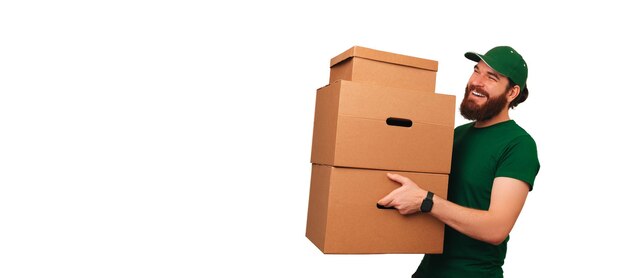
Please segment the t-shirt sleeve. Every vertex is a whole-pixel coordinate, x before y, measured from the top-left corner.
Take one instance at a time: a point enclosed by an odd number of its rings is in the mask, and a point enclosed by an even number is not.
[[[540,165],[538,158],[536,142],[529,135],[525,135],[516,138],[505,148],[497,167],[496,172],[496,177],[508,177],[520,180],[526,182],[529,186],[529,190],[533,189],[534,182],[535,178],[539,171]]]

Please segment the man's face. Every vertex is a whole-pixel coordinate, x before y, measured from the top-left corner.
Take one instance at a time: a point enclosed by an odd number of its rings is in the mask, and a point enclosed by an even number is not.
[[[498,73],[485,64],[482,60],[474,67],[474,71],[470,78],[466,87],[464,99],[461,104],[460,111],[462,116],[469,120],[482,121],[489,120],[498,114],[503,110],[508,108],[508,102],[506,94],[508,83],[508,78]]]

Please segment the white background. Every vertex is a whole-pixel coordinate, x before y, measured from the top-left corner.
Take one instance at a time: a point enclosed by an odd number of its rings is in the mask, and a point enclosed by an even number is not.
[[[566,1],[562,4],[494,1],[305,1],[5,1],[0,4],[0,277],[410,277],[422,255],[324,255],[304,236],[309,192],[311,143],[316,89],[327,84],[330,58],[355,45],[440,61],[436,92],[461,96],[474,64],[462,56],[465,51],[484,52],[496,45],[511,45],[523,54],[528,64],[530,97],[510,115],[537,140],[542,168],[512,235],[504,268],[506,277],[531,277],[618,276],[622,267],[623,240],[624,185],[622,177],[625,153],[623,142],[624,65],[623,12],[613,1]],[[457,116],[457,125],[467,121]]]

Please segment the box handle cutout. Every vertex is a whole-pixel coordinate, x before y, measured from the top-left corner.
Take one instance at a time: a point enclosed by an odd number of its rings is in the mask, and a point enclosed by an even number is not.
[[[410,127],[412,126],[412,122],[410,119],[398,118],[391,117],[386,120],[387,125],[394,126],[406,127]]]
[[[378,209],[395,209],[395,207],[386,207],[381,205],[377,203],[376,206]]]

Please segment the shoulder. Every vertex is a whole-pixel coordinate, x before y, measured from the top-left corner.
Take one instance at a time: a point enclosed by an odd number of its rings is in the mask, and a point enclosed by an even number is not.
[[[534,153],[536,156],[537,150],[537,145],[535,141],[528,133],[524,135],[520,135],[510,139],[507,143],[505,150],[508,151],[517,151],[525,153]]]
[[[524,182],[529,185],[530,190],[532,190],[535,178],[539,171],[540,165],[536,142],[531,135],[524,131],[519,133],[512,137],[502,146],[501,152],[498,158],[496,176],[499,177],[510,177]]]
[[[507,133],[509,134],[509,144],[512,145],[521,145],[536,148],[536,143],[533,137],[523,128],[513,121],[512,124],[508,127],[510,127],[510,129]]]

